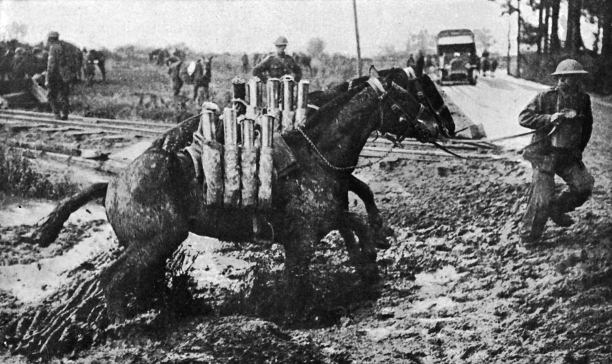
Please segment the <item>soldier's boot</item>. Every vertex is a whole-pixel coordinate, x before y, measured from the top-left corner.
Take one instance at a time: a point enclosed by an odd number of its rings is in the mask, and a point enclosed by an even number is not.
[[[568,227],[574,224],[574,220],[566,213],[551,213],[550,217],[553,222],[558,226],[563,227]]]

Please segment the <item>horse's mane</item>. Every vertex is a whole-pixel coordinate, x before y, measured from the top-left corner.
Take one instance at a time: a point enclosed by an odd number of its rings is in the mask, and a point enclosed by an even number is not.
[[[326,103],[310,117],[306,120],[305,124],[305,128],[307,128],[324,123],[326,118],[330,119],[334,117],[336,113],[336,109],[345,104],[358,93],[364,89],[367,84],[363,83],[337,96],[330,101]]]

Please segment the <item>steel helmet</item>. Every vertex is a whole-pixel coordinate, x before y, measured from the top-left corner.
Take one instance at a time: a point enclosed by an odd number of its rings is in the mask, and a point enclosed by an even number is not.
[[[23,55],[25,53],[25,49],[22,47],[17,47],[15,50],[15,54],[18,55]]]
[[[285,46],[289,43],[288,42],[287,38],[283,36],[279,36],[274,43],[275,46]]]
[[[573,59],[566,59],[559,63],[554,73],[552,73],[553,76],[568,75],[584,75],[589,73],[585,70],[581,63]]]
[[[460,55],[460,53],[458,52],[456,52],[452,55],[455,57],[459,57]]]
[[[48,34],[47,38],[50,39],[59,39],[59,33],[56,31],[50,31]]]

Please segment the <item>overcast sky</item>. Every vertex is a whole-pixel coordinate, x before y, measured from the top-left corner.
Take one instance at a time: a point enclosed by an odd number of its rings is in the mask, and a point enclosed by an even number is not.
[[[48,30],[58,30],[61,38],[74,42],[79,46],[112,48],[128,44],[161,47],[182,42],[194,49],[207,52],[264,52],[273,50],[272,42],[279,35],[285,35],[289,40],[288,51],[305,49],[308,39],[320,36],[326,43],[326,51],[355,54],[355,42],[352,0],[235,0],[231,1],[211,0],[97,0],[0,0],[0,29],[13,22],[27,24],[26,42],[44,41]],[[515,32],[516,20],[510,22],[507,16],[501,16],[500,4],[485,0],[357,0],[362,52],[364,56],[376,55],[384,45],[394,45],[396,50],[404,50],[408,35],[425,29],[434,34],[443,29],[453,28],[490,29],[496,41],[492,48],[502,53],[506,52],[508,26]]]

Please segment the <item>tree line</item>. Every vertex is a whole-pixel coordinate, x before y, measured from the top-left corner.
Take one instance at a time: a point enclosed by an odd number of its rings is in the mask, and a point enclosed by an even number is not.
[[[520,30],[517,43],[535,46],[536,59],[540,61],[538,66],[546,68],[562,58],[572,57],[583,61],[593,75],[591,88],[596,91],[612,92],[612,1],[608,0],[488,0],[500,3],[502,10],[502,14],[518,14],[518,25]],[[586,44],[581,33],[581,25],[583,20],[594,25],[593,40],[591,44]],[[521,10],[530,9],[537,14],[537,23],[532,23],[524,18]],[[559,34],[560,27],[564,27],[566,31],[565,39],[560,39]],[[561,16],[563,8],[566,12],[566,20]],[[546,69],[542,73],[550,70]]]

